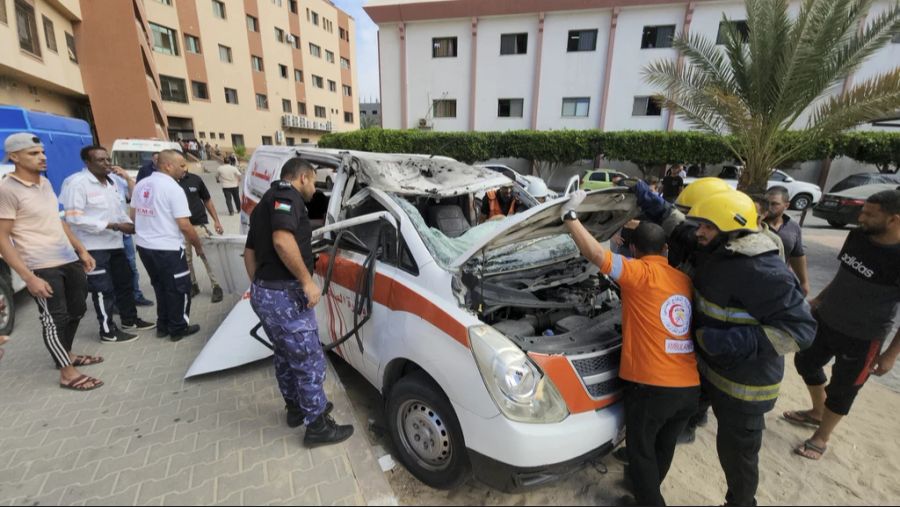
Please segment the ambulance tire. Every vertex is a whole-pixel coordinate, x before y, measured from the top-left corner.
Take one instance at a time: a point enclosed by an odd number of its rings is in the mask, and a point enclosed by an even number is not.
[[[470,466],[462,433],[457,417],[449,401],[440,389],[426,373],[420,370],[399,380],[390,391],[386,406],[388,430],[400,461],[414,476],[428,486],[438,489],[452,489],[466,480],[470,474]]]

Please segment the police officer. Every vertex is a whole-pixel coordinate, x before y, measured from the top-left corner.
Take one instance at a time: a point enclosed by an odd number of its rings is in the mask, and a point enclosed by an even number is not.
[[[316,170],[303,159],[293,158],[283,166],[280,177],[264,195],[251,214],[249,231],[244,256],[247,273],[253,281],[251,289],[251,303],[274,347],[276,375],[280,390],[288,406],[288,424],[293,427],[303,422],[308,424],[303,443],[308,447],[340,443],[354,434],[352,425],[337,425],[329,414],[330,408],[323,386],[325,378],[326,362],[319,340],[314,308],[322,294],[313,279],[314,261],[311,245],[311,227],[305,204],[315,195]]]
[[[698,223],[696,234],[702,260],[697,265],[694,277],[694,318],[697,359],[703,389],[709,398],[718,423],[717,450],[728,488],[725,500],[727,505],[756,505],[755,496],[759,480],[758,457],[765,425],[764,414],[774,408],[784,371],[784,355],[810,347],[815,335],[816,324],[799,282],[778,255],[778,248],[771,239],[758,231],[756,206],[750,197],[738,191],[727,191],[707,197],[691,208],[687,218]]]

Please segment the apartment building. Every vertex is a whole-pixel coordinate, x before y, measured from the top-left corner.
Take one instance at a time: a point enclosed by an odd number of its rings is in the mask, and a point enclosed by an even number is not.
[[[69,0],[0,0],[0,45],[20,50],[2,52],[0,59],[0,102],[66,115],[88,117],[96,127],[100,142],[109,145],[117,138],[193,139],[228,150],[237,145],[253,148],[265,144],[291,145],[315,141],[327,132],[355,130],[359,125],[355,56],[355,21],[328,0]],[[34,105],[35,88],[45,103]],[[77,115],[79,103],[87,111]]]
[[[535,129],[672,130],[689,128],[684,122],[668,114],[651,98],[657,91],[643,80],[642,69],[656,59],[679,59],[679,55],[670,42],[674,34],[682,32],[699,33],[717,41],[723,14],[745,30],[746,9],[743,0],[533,0],[513,2],[466,0],[370,0],[364,9],[379,27],[379,51],[383,126],[387,128],[420,128],[444,131]],[[843,85],[888,70],[900,63],[900,35],[893,43],[872,57]],[[869,17],[887,8],[896,0],[876,0]]]
[[[16,105],[34,110],[68,116],[89,119],[88,99],[79,65],[75,42],[76,27],[81,23],[82,15],[78,0],[0,0],[0,104]]]

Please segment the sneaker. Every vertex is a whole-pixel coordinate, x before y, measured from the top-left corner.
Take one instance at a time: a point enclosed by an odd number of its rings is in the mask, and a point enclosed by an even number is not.
[[[197,283],[193,283],[191,287],[191,296],[192,298],[197,296],[198,294],[199,296],[200,290],[199,286]]]
[[[295,405],[289,403],[286,405],[287,417],[286,416],[287,425],[291,428],[295,428],[303,425],[304,423],[305,415],[301,409]],[[331,413],[334,407],[332,402],[328,401],[323,414],[327,415]]]
[[[622,463],[628,465],[629,461],[626,448],[625,446],[621,446],[613,451],[612,454],[613,457]]]
[[[179,341],[183,338],[195,334],[200,331],[200,326],[196,324],[190,325],[186,328],[178,332],[170,333],[171,341],[175,342]]]
[[[217,303],[222,301],[223,299],[223,291],[221,287],[219,286],[215,286],[212,291],[212,295],[211,302],[213,303]]]
[[[133,334],[127,333],[121,330],[117,329],[112,332],[108,334],[102,333],[100,335],[101,341],[105,343],[125,343],[133,341],[138,339],[138,336]]]
[[[148,299],[144,296],[143,295],[139,295],[134,298],[135,305],[138,306],[153,306],[154,302],[153,301]]]
[[[156,327],[155,323],[148,322],[138,318],[134,322],[130,323],[122,322],[122,328],[125,329],[148,330]]]
[[[304,436],[304,445],[309,448],[339,443],[348,439],[352,436],[354,429],[352,425],[339,425],[328,415],[323,413],[314,421],[308,426]]]
[[[157,329],[156,336],[158,338],[165,338],[169,336],[169,335],[168,331]]]

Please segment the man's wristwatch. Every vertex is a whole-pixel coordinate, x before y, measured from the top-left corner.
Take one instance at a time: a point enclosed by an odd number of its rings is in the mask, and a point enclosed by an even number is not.
[[[571,210],[569,211],[563,215],[563,220],[569,221],[573,220],[577,220],[577,214],[575,210]]]

